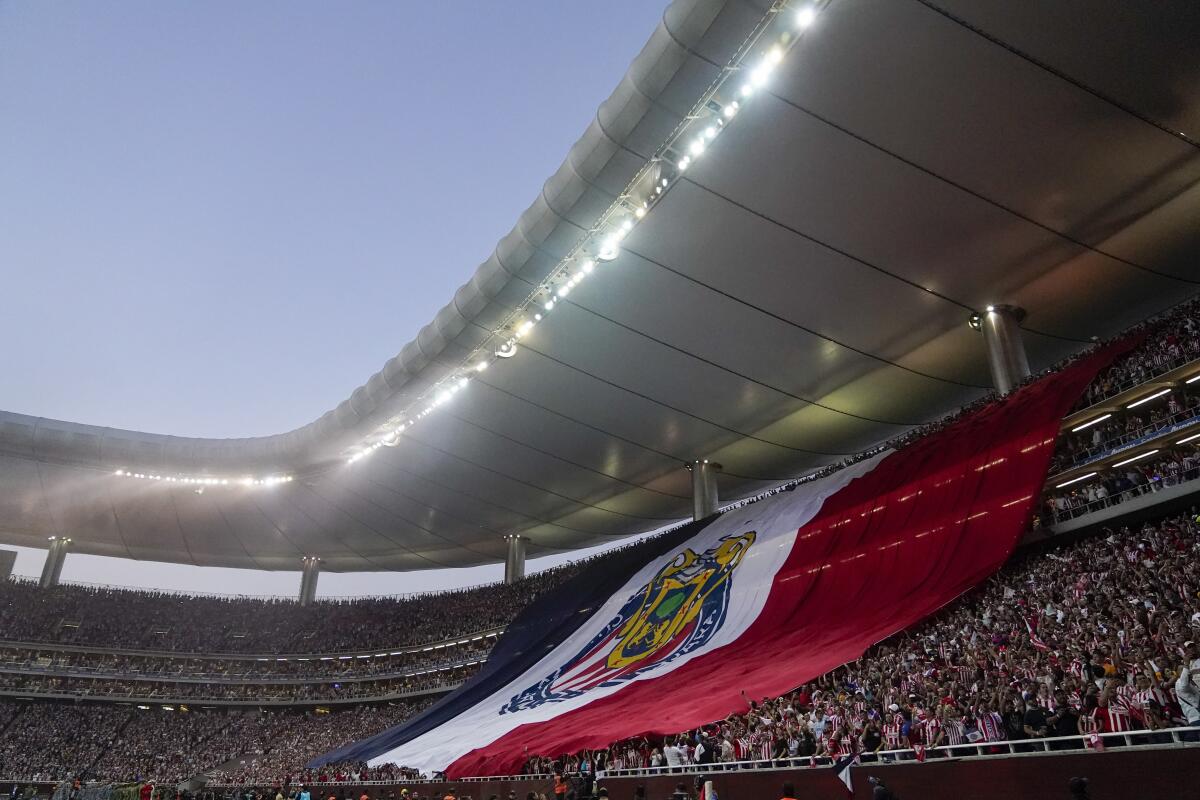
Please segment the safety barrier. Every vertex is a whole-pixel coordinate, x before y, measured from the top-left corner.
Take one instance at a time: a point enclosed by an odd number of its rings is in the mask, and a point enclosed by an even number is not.
[[[1170,729],[1111,732],[1020,740],[986,741],[928,748],[922,752],[911,748],[858,754],[861,763],[898,763],[949,758],[960,759],[986,759],[1036,756],[1086,750],[1102,750],[1112,747],[1147,749],[1151,748],[1192,747],[1200,745],[1200,727],[1179,727]],[[651,767],[605,770],[598,772],[599,778],[642,777],[675,774],[699,774],[750,770],[759,771],[831,766],[835,761],[827,756],[805,756],[779,759],[693,764],[672,767]]]

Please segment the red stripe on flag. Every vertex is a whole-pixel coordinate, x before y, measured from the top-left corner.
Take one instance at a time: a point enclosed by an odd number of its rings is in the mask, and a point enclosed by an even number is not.
[[[526,724],[455,761],[446,771],[452,776],[512,773],[520,767],[526,753],[556,756],[636,736],[684,731],[744,709],[741,692],[753,697],[779,695],[861,655],[871,645],[922,620],[986,578],[1002,565],[1027,527],[1044,482],[1060,421],[1098,371],[1135,343],[1131,340],[1102,350],[881,460],[873,469],[827,499],[819,513],[800,530],[793,549],[773,581],[765,607],[737,641],[696,658],[660,677],[632,682],[615,693],[544,722]]]

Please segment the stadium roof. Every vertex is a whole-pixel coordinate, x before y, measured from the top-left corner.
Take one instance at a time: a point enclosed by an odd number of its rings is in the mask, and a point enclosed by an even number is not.
[[[416,337],[340,406],[305,427],[267,438],[192,439],[98,427],[0,412],[0,542],[44,547],[48,536],[70,536],[75,552],[210,565],[296,570],[306,554],[335,571],[432,568],[502,561],[505,533],[528,536],[530,556],[591,545],[661,526],[690,514],[688,460],[702,456],[722,462],[722,499],[745,496],[891,437],[977,397],[990,384],[981,339],[966,323],[970,312],[1001,301],[1027,308],[1026,343],[1035,370],[1186,297],[1200,279],[1200,7],[1185,1],[1159,5],[1154,15],[1122,0],[1014,4],[1001,0],[831,0],[810,22],[799,3],[776,14],[764,0],[678,0],[545,189],[474,276]],[[585,262],[616,242],[624,220],[634,221],[615,258],[585,272]],[[575,290],[543,309],[568,280]],[[467,388],[439,404],[464,377]]]

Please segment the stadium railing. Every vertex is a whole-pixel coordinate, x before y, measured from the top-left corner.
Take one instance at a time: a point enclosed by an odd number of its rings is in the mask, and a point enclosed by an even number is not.
[[[383,653],[379,647],[363,650],[341,651],[316,651],[283,653],[162,650],[127,648],[115,648],[54,642],[17,640],[0,640],[0,647],[12,649],[19,648],[23,649],[145,657],[158,657],[166,659],[200,659],[224,661],[239,660],[259,660],[282,661],[309,659],[345,660],[361,658],[379,658],[431,651],[464,644],[490,637],[498,638],[505,630],[505,626],[501,626],[456,636],[411,645],[389,648]]]
[[[1110,748],[1123,750],[1186,747],[1200,747],[1200,727],[1178,727],[1166,729],[1100,733],[1036,739],[987,741],[929,748],[924,751],[924,761],[930,761],[1064,755],[1088,751],[1103,752]],[[827,756],[805,756],[796,758],[681,765],[674,767],[653,767],[598,770],[596,779],[664,775],[700,774],[733,771],[769,771],[831,766],[836,762]],[[922,764],[913,748],[859,753],[859,763]],[[408,779],[359,781],[306,781],[307,786],[384,786],[438,782],[424,779]],[[550,774],[476,776],[457,778],[446,782],[459,784],[484,782],[551,779]],[[211,788],[227,788],[257,785],[253,783],[213,782],[206,784]]]
[[[1200,406],[1190,409],[1184,409],[1163,419],[1159,424],[1147,424],[1135,431],[1113,437],[1096,447],[1091,447],[1076,452],[1075,457],[1071,464],[1063,466],[1059,469],[1059,474],[1075,470],[1090,463],[1099,461],[1133,448],[1162,436],[1179,433],[1188,429],[1193,421],[1200,417]]]
[[[1132,488],[1104,498],[1080,504],[1076,506],[1062,510],[1052,509],[1050,513],[1052,525],[1091,514],[1122,503],[1137,497],[1152,494],[1163,488],[1189,483],[1200,477],[1200,468],[1180,473],[1179,479],[1171,483],[1164,483],[1160,486],[1150,483]]]
[[[1102,752],[1109,748],[1138,749],[1200,746],[1200,727],[1178,727],[1168,729],[1102,733],[1018,740],[985,741],[925,749],[923,761],[951,759],[981,759],[1057,755],[1087,751]],[[694,774],[750,770],[761,771],[831,766],[835,761],[827,756],[682,765],[675,767],[658,767],[599,770],[597,778],[634,777],[677,774]],[[921,763],[914,748],[858,754],[861,763]]]

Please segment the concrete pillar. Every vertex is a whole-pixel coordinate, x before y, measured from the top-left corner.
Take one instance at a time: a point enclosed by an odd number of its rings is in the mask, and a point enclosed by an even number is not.
[[[39,582],[40,588],[50,588],[58,585],[66,555],[72,539],[64,537],[50,537],[48,551]]]
[[[505,575],[504,580],[506,584],[511,584],[523,579],[525,572],[526,544],[529,539],[516,535],[506,535],[505,539],[507,543],[507,551],[505,565]]]
[[[6,580],[11,577],[15,563],[16,551],[6,550],[0,550],[0,581]]]
[[[722,469],[720,464],[705,459],[693,461],[688,467],[692,474],[693,506],[693,520],[699,520],[709,517],[716,513],[719,507],[719,498],[716,477],[716,473]]]
[[[984,338],[993,384],[998,394],[1005,395],[1031,374],[1021,335],[1020,322],[1024,319],[1025,311],[1017,307],[1006,305],[989,306],[983,314],[972,317],[972,325],[981,331]]]
[[[299,595],[299,603],[303,606],[310,605],[315,599],[320,567],[320,559],[315,556],[305,556],[302,561],[302,571]]]

